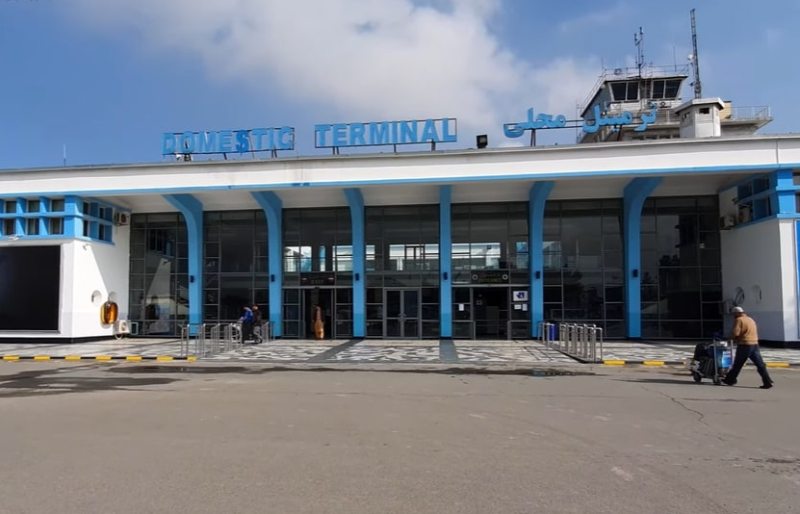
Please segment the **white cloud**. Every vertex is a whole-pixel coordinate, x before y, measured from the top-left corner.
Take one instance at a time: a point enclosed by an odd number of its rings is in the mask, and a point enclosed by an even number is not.
[[[311,107],[325,106],[345,121],[453,116],[459,118],[459,128],[486,132],[488,126],[499,131],[502,123],[522,116],[529,105],[543,111],[571,113],[593,83],[596,63],[584,66],[572,59],[559,59],[542,68],[535,68],[509,51],[489,29],[487,24],[500,6],[500,0],[382,0],[378,3],[358,0],[115,0],[77,0],[79,16],[93,27],[116,35],[122,28],[134,31],[153,50],[174,55],[176,59],[200,59],[211,78],[247,82],[257,90],[267,84],[271,91],[278,87],[285,99]]]

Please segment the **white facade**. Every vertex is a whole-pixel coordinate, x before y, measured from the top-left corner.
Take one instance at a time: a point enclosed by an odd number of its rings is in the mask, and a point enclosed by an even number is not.
[[[592,144],[565,147],[527,148],[296,158],[250,161],[176,162],[141,165],[0,171],[0,198],[21,198],[73,194],[88,198],[96,198],[134,213],[176,212],[163,195],[188,193],[201,202],[205,210],[259,209],[250,191],[274,191],[286,208],[347,205],[343,188],[360,188],[366,205],[406,205],[439,203],[439,185],[452,185],[452,202],[493,202],[526,201],[533,182],[554,181],[549,199],[585,199],[622,198],[627,184],[637,177],[657,177],[662,179],[650,196],[720,195],[720,216],[734,215],[731,187],[748,176],[800,168],[800,136],[751,136],[747,137]],[[773,217],[722,232],[723,298],[729,306],[741,296],[741,304],[758,318],[762,338],[777,341],[799,341],[796,216]],[[114,226],[113,244],[76,240],[36,243],[61,245],[61,314],[58,338],[87,338],[113,335],[113,328],[99,324],[100,305],[108,299],[118,302],[121,320],[128,316],[130,227]],[[37,333],[0,333],[0,338],[42,337]],[[0,238],[0,245],[34,244]]]

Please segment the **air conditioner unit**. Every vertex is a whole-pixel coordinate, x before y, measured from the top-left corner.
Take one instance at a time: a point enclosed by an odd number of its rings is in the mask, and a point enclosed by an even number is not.
[[[752,214],[751,209],[749,205],[744,205],[739,207],[738,223],[746,223],[752,220]]]
[[[113,220],[115,225],[119,226],[124,225],[128,225],[130,220],[129,214],[124,212],[115,212]]]
[[[719,226],[720,230],[728,230],[732,228],[736,225],[736,215],[726,215],[719,218]]]
[[[130,326],[128,320],[117,320],[115,324],[114,330],[116,334],[130,334]]]

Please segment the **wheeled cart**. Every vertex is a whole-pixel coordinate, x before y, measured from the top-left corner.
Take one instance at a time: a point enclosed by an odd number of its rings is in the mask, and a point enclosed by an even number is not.
[[[708,343],[701,343],[696,345],[694,355],[689,368],[696,383],[700,383],[703,378],[711,379],[715,385],[720,385],[722,381],[732,364],[732,343],[717,339],[715,339]]]

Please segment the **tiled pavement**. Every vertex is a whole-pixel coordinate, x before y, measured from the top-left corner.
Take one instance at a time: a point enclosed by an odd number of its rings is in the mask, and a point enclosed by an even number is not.
[[[469,341],[441,342],[434,340],[410,341],[399,340],[329,341],[278,340],[258,345],[249,345],[203,359],[216,362],[235,361],[246,361],[270,363],[379,363],[484,364],[576,364],[575,360],[555,350],[545,347],[536,341],[525,340],[507,341]],[[32,358],[36,356],[50,356],[55,359],[68,356],[80,356],[85,359],[103,356],[115,359],[137,356],[147,359],[159,356],[180,357],[180,341],[160,339],[126,339],[119,341],[108,341],[74,344],[0,344],[0,358],[9,357]],[[682,363],[691,357],[695,345],[686,343],[650,343],[621,341],[604,343],[603,359],[639,363],[645,361],[664,361],[668,363]],[[800,350],[761,348],[765,361],[774,363],[785,362],[800,366]]]
[[[603,360],[620,360],[630,362],[652,361],[683,362],[692,357],[694,350],[695,343],[673,343],[669,342],[647,343],[621,341],[623,342],[606,342],[603,346]],[[765,362],[787,362],[793,364],[800,364],[800,350],[770,348],[761,346],[761,352]]]

